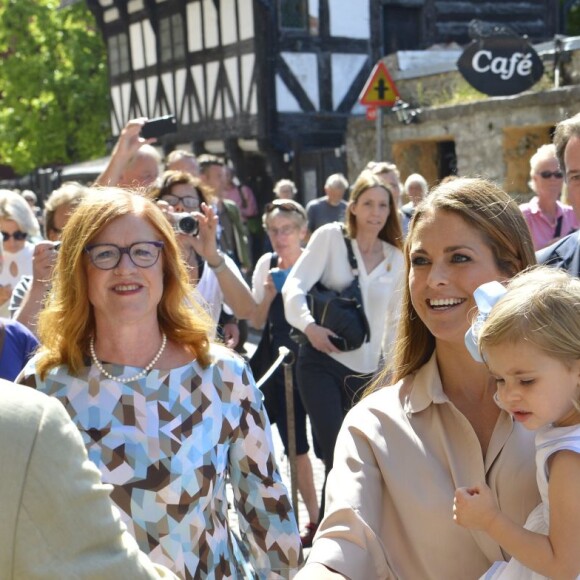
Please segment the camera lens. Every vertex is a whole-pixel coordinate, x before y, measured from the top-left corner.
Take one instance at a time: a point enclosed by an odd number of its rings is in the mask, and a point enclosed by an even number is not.
[[[177,223],[176,228],[178,232],[194,236],[198,235],[199,229],[199,224],[197,220],[193,216],[187,215],[188,216],[181,217]]]

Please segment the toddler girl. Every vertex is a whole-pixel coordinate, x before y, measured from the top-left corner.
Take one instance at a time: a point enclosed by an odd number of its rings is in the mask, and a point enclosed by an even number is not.
[[[484,483],[456,490],[454,505],[454,520],[464,527],[485,532],[513,557],[509,562],[496,562],[483,578],[496,579],[578,578],[580,573],[580,411],[580,280],[560,271],[541,267],[529,270],[517,276],[504,288],[497,282],[487,283],[476,290],[475,296],[480,312],[476,321],[466,336],[466,344],[471,340],[472,354],[481,355],[497,385],[496,401],[527,429],[536,430],[536,455],[537,477],[542,502],[530,515],[523,529],[500,511],[488,486]],[[473,338],[479,347],[473,350]]]

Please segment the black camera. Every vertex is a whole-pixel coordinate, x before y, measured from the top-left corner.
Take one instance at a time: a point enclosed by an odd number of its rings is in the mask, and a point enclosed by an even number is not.
[[[180,233],[193,236],[197,236],[199,232],[199,221],[189,213],[181,213],[171,212],[166,215],[168,215],[176,233]]]

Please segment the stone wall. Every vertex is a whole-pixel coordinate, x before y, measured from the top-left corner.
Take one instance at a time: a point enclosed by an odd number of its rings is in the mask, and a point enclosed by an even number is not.
[[[383,160],[391,159],[400,167],[403,181],[411,172],[424,173],[431,186],[443,176],[438,173],[437,146],[443,141],[453,140],[457,157],[457,171],[459,175],[484,176],[493,180],[515,196],[528,196],[529,159],[539,145],[550,141],[550,131],[556,123],[580,111],[580,86],[576,85],[507,97],[496,97],[459,105],[426,108],[421,112],[418,123],[403,126],[390,111],[383,114],[382,137]],[[346,140],[349,179],[353,180],[370,159],[375,159],[377,150],[376,123],[354,116],[349,122]],[[406,100],[405,90],[402,82],[399,91]]]

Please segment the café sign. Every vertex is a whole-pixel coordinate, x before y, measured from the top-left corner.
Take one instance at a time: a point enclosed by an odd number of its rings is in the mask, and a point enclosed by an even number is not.
[[[543,64],[537,53],[527,40],[516,36],[498,35],[472,41],[466,48],[457,62],[458,69],[467,81],[479,91],[491,96],[504,96],[518,94],[530,88],[542,77],[544,69]]]

